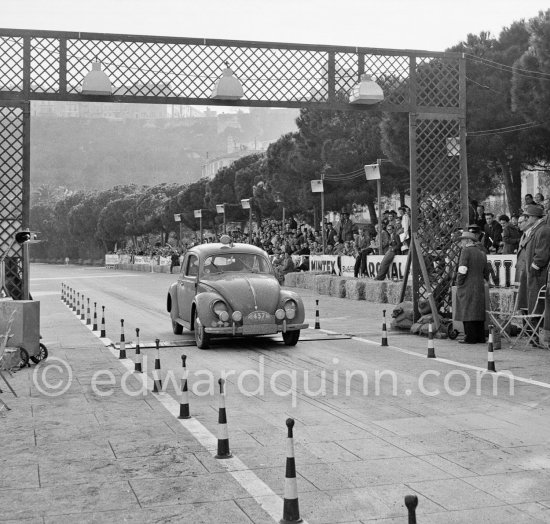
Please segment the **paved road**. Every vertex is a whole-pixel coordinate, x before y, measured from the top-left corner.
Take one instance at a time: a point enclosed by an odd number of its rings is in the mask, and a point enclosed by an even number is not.
[[[202,351],[191,345],[190,335],[173,336],[164,300],[173,275],[110,271],[104,269],[36,265],[32,267],[31,291],[42,307],[42,333],[53,359],[17,373],[12,380],[21,398],[3,397],[13,408],[0,422],[7,429],[0,455],[5,466],[0,474],[0,521],[58,522],[274,522],[281,518],[286,447],[286,417],[294,417],[300,510],[306,522],[407,522],[403,496],[415,493],[419,498],[417,517],[420,523],[465,522],[550,522],[550,478],[548,353],[541,350],[501,350],[495,353],[498,370],[511,370],[518,378],[512,383],[499,373],[495,388],[493,378],[481,373],[486,367],[486,348],[436,339],[437,360],[426,359],[426,338],[389,333],[390,348],[380,347],[381,311],[388,306],[319,296],[301,289],[310,325],[315,323],[315,300],[319,300],[321,330],[306,330],[296,348],[285,347],[280,337],[214,344],[211,350]],[[152,387],[151,375],[131,378],[132,360],[116,360],[117,349],[106,347],[58,298],[63,281],[100,306],[106,306],[107,337],[118,343],[120,336],[120,319],[124,318],[126,340],[132,342],[139,326],[147,370],[151,370],[156,351],[148,345],[156,338],[173,344],[160,350],[165,393],[156,396],[141,387]],[[227,407],[230,447],[236,459],[223,461],[214,459],[217,433],[217,380],[223,372],[227,378]],[[181,354],[188,356],[191,420],[178,422]],[[72,379],[65,394],[53,397],[50,389],[40,394],[41,376],[63,388],[66,375],[51,367],[59,357],[71,367]]]

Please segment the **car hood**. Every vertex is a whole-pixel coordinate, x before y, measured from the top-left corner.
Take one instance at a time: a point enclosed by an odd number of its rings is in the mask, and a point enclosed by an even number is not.
[[[245,314],[255,310],[266,311],[273,314],[275,311],[279,302],[280,294],[280,285],[274,276],[262,274],[249,274],[243,275],[242,273],[230,275],[226,274],[222,278],[203,281],[202,283],[220,294],[233,310],[238,310]]]

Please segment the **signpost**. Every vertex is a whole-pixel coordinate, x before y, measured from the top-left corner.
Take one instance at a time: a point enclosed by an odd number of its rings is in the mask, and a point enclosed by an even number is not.
[[[313,193],[321,193],[321,220],[322,242],[322,253],[324,256],[326,249],[326,234],[324,220],[324,186],[323,182],[324,180],[324,176],[322,173],[322,178],[319,180],[311,180],[311,189]]]
[[[378,222],[377,226],[378,234],[378,243],[379,255],[382,255],[381,233],[382,231],[382,220],[381,197],[381,187],[380,164],[380,159],[376,164],[372,164],[366,165],[364,167],[367,181],[372,180],[377,180],[377,190],[378,212]]]

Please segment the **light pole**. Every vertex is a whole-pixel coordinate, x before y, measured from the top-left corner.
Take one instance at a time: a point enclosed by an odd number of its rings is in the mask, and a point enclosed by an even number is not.
[[[321,219],[322,241],[322,253],[324,256],[326,249],[326,234],[324,224],[324,173],[322,173],[320,180],[311,180],[311,189],[313,193],[321,193]]]
[[[199,219],[200,238],[200,242],[202,245],[203,239],[202,220],[202,209],[197,209],[199,210],[194,210],[194,217]]]
[[[249,211],[249,244],[252,244],[252,215],[251,198],[247,199],[241,199],[241,205],[243,209],[248,209]]]
[[[218,214],[223,214],[223,234],[227,233],[226,232],[226,224],[225,203],[221,204],[216,204],[216,210]]]
[[[181,214],[174,214],[174,218],[175,222],[179,222],[179,238],[180,248],[182,245],[182,227]]]
[[[284,233],[285,217],[285,204],[280,195],[280,194],[277,193],[275,196],[275,200],[274,201],[279,204],[282,204],[282,219],[283,231]]]
[[[377,163],[364,166],[367,181],[372,180],[376,180],[377,184],[378,215],[378,222],[377,226],[378,234],[378,245],[379,255],[382,255],[382,241],[381,237],[382,227],[382,220],[381,197],[381,181],[380,166],[383,161],[389,161],[384,159],[377,159]]]

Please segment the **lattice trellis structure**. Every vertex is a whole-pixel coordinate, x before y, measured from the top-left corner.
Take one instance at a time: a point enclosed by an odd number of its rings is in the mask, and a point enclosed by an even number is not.
[[[412,230],[417,233],[443,310],[448,309],[447,290],[441,291],[445,275],[441,258],[452,249],[452,233],[463,225],[460,217],[467,217],[467,194],[464,121],[465,115],[465,80],[464,59],[457,53],[432,53],[421,51],[181,38],[0,29],[0,106],[37,100],[79,101],[282,107],[312,107],[346,110],[371,110],[410,113]],[[3,198],[16,203],[17,212],[2,222],[0,234],[4,245],[17,227],[28,225],[28,174],[16,159],[28,155],[28,121],[20,143],[23,153],[14,146],[5,146],[12,151],[2,158],[1,185],[5,188]],[[375,107],[348,105],[338,93],[349,93],[363,73],[367,73],[383,88],[385,100]],[[239,101],[216,100],[208,98],[227,61],[243,85],[244,97]],[[95,60],[100,61],[113,86],[113,96],[84,96],[79,93],[82,82]],[[417,264],[413,263],[413,288],[415,300],[426,294],[426,287],[420,280]],[[422,210],[433,205],[441,211],[437,226],[426,218]],[[436,246],[431,240],[436,232],[441,236]]]
[[[441,313],[449,313],[451,306],[450,286],[459,252],[459,246],[457,242],[458,231],[462,226],[462,207],[459,151],[456,142],[448,137],[459,137],[459,122],[455,120],[416,119],[416,157],[417,165],[416,202],[416,214],[417,236],[428,271],[435,301]],[[426,297],[428,292],[427,285],[415,274],[419,296]]]
[[[24,122],[25,116],[24,107],[2,106],[0,101],[0,259],[4,258],[5,280],[5,287],[10,296],[16,299],[23,299],[23,260],[21,247],[13,241],[16,232],[20,230],[23,223],[25,177],[24,170]]]

